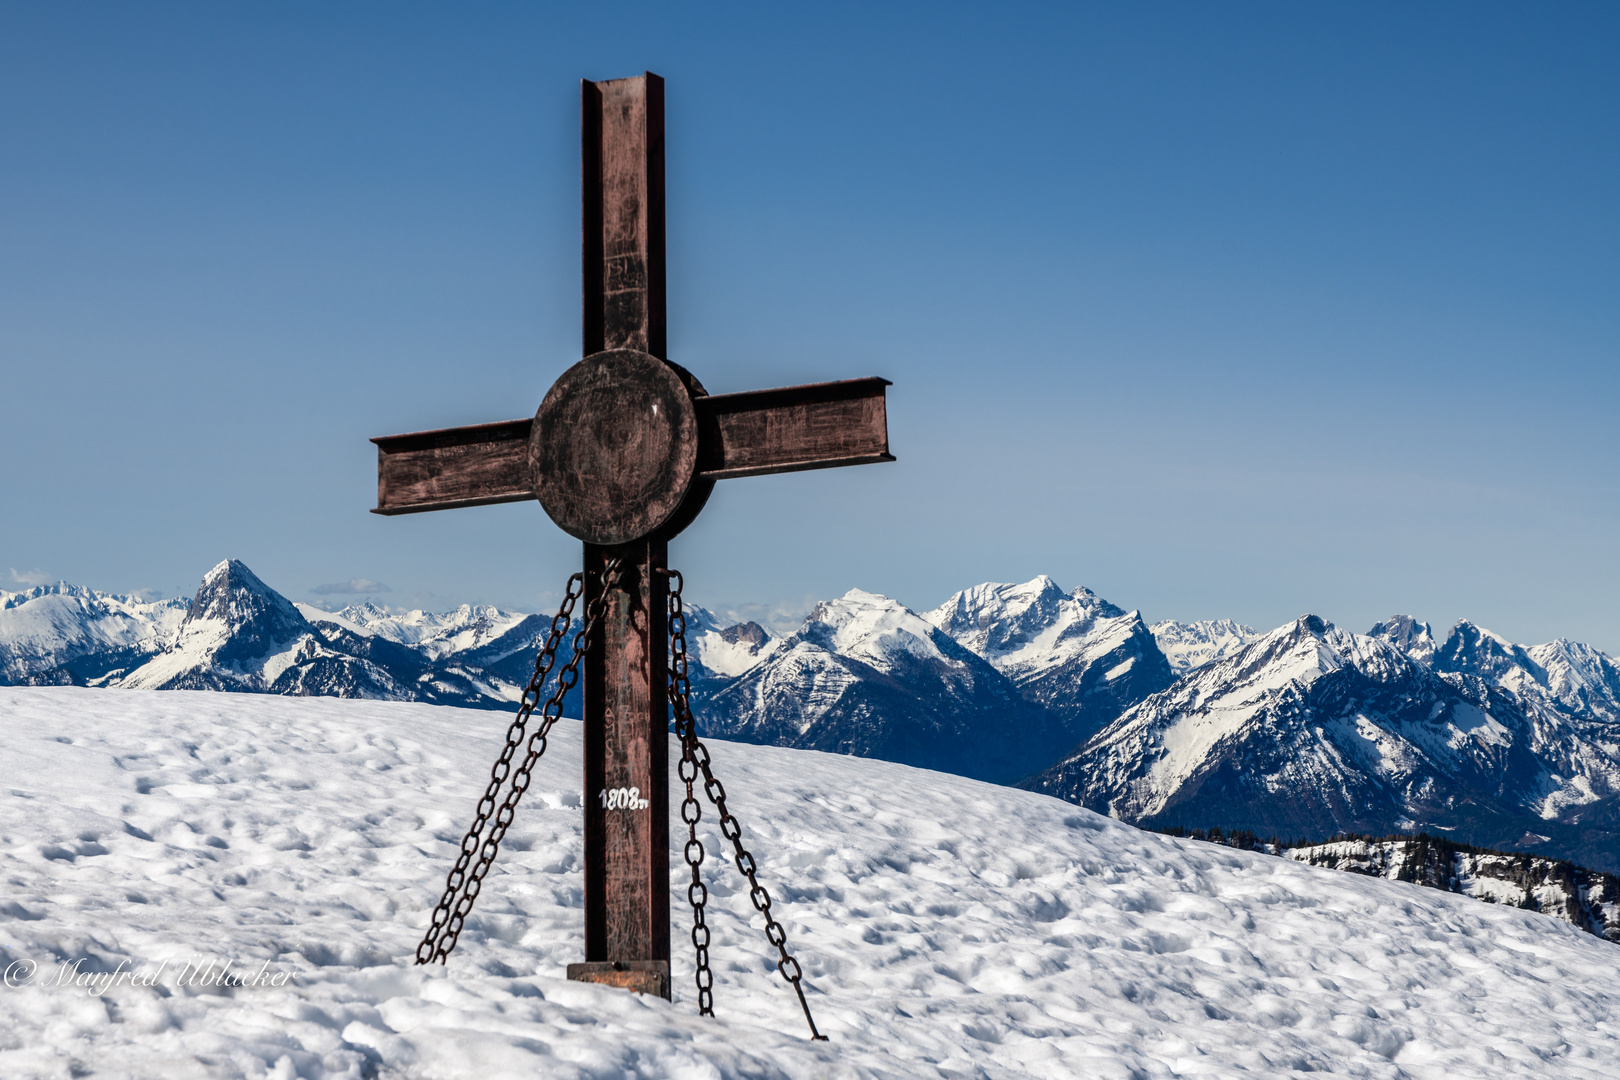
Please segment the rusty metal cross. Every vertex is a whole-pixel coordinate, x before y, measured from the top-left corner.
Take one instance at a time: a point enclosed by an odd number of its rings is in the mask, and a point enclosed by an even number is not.
[[[666,357],[664,214],[664,97],[661,77],[646,75],[582,85],[582,172],[583,359],[562,373],[532,418],[378,438],[378,514],[391,515],[536,499],[560,528],[583,541],[587,604],[597,599],[608,560],[621,559],[623,579],[605,603],[598,641],[586,657],[583,684],[585,730],[585,964],[570,965],[570,977],[669,992],[670,924],[668,825],[667,543],[699,514],[718,479],[888,461],[884,379],[872,378],[709,396],[695,377]],[[632,788],[644,796],[628,809],[596,794]]]

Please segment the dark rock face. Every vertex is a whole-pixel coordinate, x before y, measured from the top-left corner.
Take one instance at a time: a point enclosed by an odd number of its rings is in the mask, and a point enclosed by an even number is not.
[[[722,639],[731,644],[749,646],[755,652],[769,640],[768,635],[760,625],[751,621],[728,626],[719,632]]]
[[[216,663],[231,666],[253,661],[285,648],[289,643],[314,633],[311,625],[286,598],[268,587],[240,561],[232,559],[221,564],[207,575],[189,607],[181,628],[182,635],[202,623],[215,623],[222,629],[223,642],[212,652]]]
[[[1486,902],[1510,905],[1547,914],[1609,941],[1620,942],[1620,877],[1563,860],[1517,852],[1490,850],[1424,834],[1399,838],[1350,837],[1288,850],[1282,854],[1296,861],[1473,896]]]

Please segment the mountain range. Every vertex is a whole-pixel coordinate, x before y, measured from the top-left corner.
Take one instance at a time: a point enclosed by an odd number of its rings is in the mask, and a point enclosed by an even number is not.
[[[688,607],[693,690],[702,733],[718,737],[868,756],[1033,788],[1136,824],[1193,828],[1215,825],[1297,837],[1430,831],[1464,843],[1570,858],[1601,870],[1620,871],[1620,669],[1601,651],[1567,640],[1523,647],[1465,621],[1439,639],[1427,623],[1396,615],[1357,635],[1310,614],[1263,635],[1230,620],[1152,623],[1082,588],[1066,591],[1043,575],[1023,584],[980,584],[923,613],[859,588],[815,606],[797,630],[784,636]],[[333,613],[287,600],[234,559],[210,569],[193,599],[151,602],[62,584],[0,595],[0,683],[329,695],[509,709],[518,698],[551,617],[467,605],[449,613],[389,612],[366,602]]]

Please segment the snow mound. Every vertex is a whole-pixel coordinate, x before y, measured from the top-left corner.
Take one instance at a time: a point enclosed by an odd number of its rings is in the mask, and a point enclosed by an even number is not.
[[[506,723],[499,714],[410,703],[58,688],[0,688],[1,957],[11,985],[0,987],[0,1077],[490,1077],[1217,1077],[1323,1071],[1366,1077],[1608,1077],[1620,1052],[1620,952],[1563,922],[1463,897],[1143,832],[1040,795],[882,762],[718,742],[713,757],[807,977],[811,1003],[830,1044],[808,1044],[792,993],[779,983],[746,893],[707,832],[719,1019],[696,1017],[689,955],[676,948],[674,1004],[564,980],[564,964],[580,958],[580,726],[561,723],[449,968],[418,969],[409,960]],[[75,959],[81,972],[152,969],[199,959],[291,974],[283,985],[230,988],[118,985],[102,993],[46,983]],[[41,965],[32,983],[16,977],[27,960]]]

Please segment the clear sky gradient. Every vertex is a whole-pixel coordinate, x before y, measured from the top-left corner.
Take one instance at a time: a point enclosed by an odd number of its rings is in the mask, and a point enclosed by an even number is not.
[[[726,482],[671,553],[699,603],[788,614],[856,585],[925,609],[969,584],[1047,574],[1158,618],[1232,617],[1265,629],[1309,610],[1358,631],[1398,610],[1445,625],[1465,616],[1524,643],[1568,635],[1620,653],[1620,5],[1458,4],[767,5],[1,4],[0,33],[0,588],[48,576],[115,591],[189,592],[212,563],[237,556],[293,600],[347,601],[327,586],[365,578],[380,604],[443,607],[470,600],[529,610],[554,602],[578,552],[533,503],[389,519],[374,516],[375,435],[531,415],[552,379],[579,357],[577,81],[656,71],[667,79],[670,351],[716,392],[875,374],[889,377],[893,464]]]

